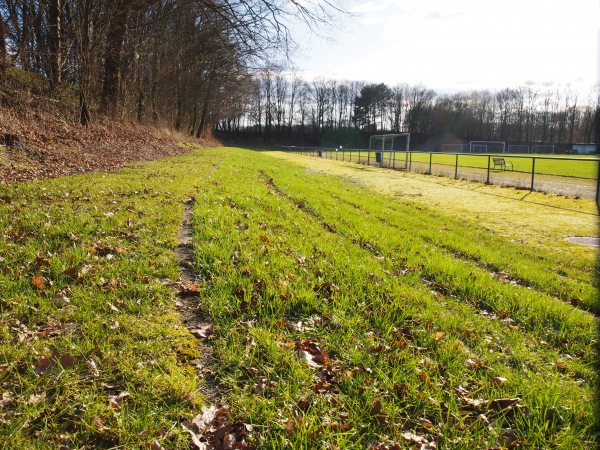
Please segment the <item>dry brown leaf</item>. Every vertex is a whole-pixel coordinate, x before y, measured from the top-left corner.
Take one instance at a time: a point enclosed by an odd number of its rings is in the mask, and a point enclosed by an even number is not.
[[[97,365],[94,360],[90,358],[90,359],[87,360],[86,364],[88,368],[94,377],[99,377],[100,375],[99,369],[98,369]]]
[[[212,324],[205,324],[199,328],[194,329],[190,331],[190,333],[199,339],[209,339],[215,337],[214,332],[214,328]]]
[[[93,416],[93,423],[95,428],[97,432],[102,433],[109,431],[109,428],[104,425],[101,419],[97,416]]]
[[[123,404],[126,400],[127,399],[131,397],[129,393],[125,391],[123,391],[117,395],[113,395],[109,396],[109,404],[112,408],[116,410],[120,410]]]
[[[493,383],[497,385],[503,384],[507,382],[508,380],[505,378],[497,376],[493,378]]]
[[[42,274],[39,274],[32,277],[32,279],[31,284],[32,282],[33,287],[39,290],[45,290],[46,288],[45,284],[44,283],[45,280]]]
[[[428,419],[422,418],[420,419],[419,419],[422,426],[427,429],[431,429],[434,428],[434,424],[430,421]]]
[[[514,398],[510,398],[496,399],[492,400],[488,406],[490,409],[497,410],[501,410],[517,405],[517,403],[521,400],[519,396]]]
[[[382,425],[386,424],[388,420],[388,416],[383,409],[382,403],[380,399],[378,399],[380,398],[376,399],[372,407],[371,406],[370,415],[378,422]]]

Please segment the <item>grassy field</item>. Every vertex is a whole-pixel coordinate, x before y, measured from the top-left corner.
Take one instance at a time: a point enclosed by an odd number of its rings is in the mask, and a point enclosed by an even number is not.
[[[87,175],[3,187],[0,208],[0,280],[1,318],[0,363],[3,391],[0,415],[3,442],[11,448],[101,447],[190,448],[190,432],[181,426],[202,411],[201,384],[192,367],[199,351],[177,312],[177,291],[170,287],[179,275],[173,252],[184,203],[193,198],[194,267],[200,278],[198,312],[212,319],[213,373],[235,423],[244,424],[243,438],[233,448],[491,448],[591,448],[597,445],[598,312],[595,250],[574,250],[561,241],[564,233],[593,227],[597,217],[583,200],[562,200],[560,211],[546,195],[526,205],[512,190],[483,194],[463,183],[442,186],[417,178],[379,170],[377,177],[358,165],[233,149],[212,149],[169,161],[142,165],[116,174]],[[473,199],[469,209],[455,210],[439,195],[415,195],[426,186],[433,192],[459,192]],[[504,223],[473,200],[485,195],[511,207]],[[535,239],[540,220],[553,221],[545,240]]]
[[[535,170],[537,174],[556,175],[569,177],[590,178],[596,178],[598,174],[598,163],[594,161],[587,161],[584,159],[596,159],[598,155],[565,155],[561,157],[576,158],[581,160],[564,160],[558,159],[562,156],[536,155],[529,155],[537,157],[535,165]],[[465,154],[466,155],[459,155],[459,167],[470,167],[487,169],[488,161],[488,156],[477,156]],[[515,171],[531,172],[532,166],[532,159],[521,155],[513,155],[507,154],[502,156],[506,161],[511,162]],[[456,165],[456,155],[434,154],[432,158],[432,164]],[[412,153],[412,162],[420,162],[429,163],[429,154]],[[490,168],[494,168],[492,159]]]

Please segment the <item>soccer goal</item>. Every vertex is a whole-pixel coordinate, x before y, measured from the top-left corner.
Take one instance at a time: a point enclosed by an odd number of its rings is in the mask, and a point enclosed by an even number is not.
[[[532,145],[531,152],[535,154],[547,154],[554,153],[554,145]]]
[[[469,145],[469,149],[470,153],[505,153],[506,146],[504,141],[470,141]]]
[[[508,153],[526,154],[530,153],[530,147],[529,145],[521,144],[523,145],[516,144],[512,144],[514,145],[508,145]]]
[[[442,147],[441,151],[444,153],[469,153],[469,144],[443,144]]]
[[[369,149],[373,151],[409,151],[410,147],[410,133],[401,133],[399,134],[395,134],[375,135],[370,137]]]

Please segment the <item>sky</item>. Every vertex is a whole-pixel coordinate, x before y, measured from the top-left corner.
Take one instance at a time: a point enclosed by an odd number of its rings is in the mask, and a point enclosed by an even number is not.
[[[424,85],[439,92],[457,92],[484,89],[496,90],[528,84],[565,87],[585,93],[600,82],[600,0],[339,0],[355,17],[340,19],[325,39],[300,34],[300,52],[294,60],[298,71],[310,79],[319,76],[343,80],[385,83],[391,86],[403,83]]]

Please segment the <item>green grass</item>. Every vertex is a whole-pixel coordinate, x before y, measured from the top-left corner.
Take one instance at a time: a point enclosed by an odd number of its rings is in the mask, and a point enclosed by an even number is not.
[[[597,160],[597,155],[566,155],[561,157],[581,159],[582,160],[560,160],[561,156],[535,155],[529,155],[536,157],[535,170],[537,174],[554,175],[570,177],[589,178],[595,179],[598,174],[598,161],[587,161],[586,159]],[[487,169],[488,163],[488,156],[467,155],[459,155],[459,167],[470,167]],[[531,172],[532,166],[532,159],[528,157],[507,154],[501,156],[507,161],[511,162],[515,171],[527,172]],[[456,155],[434,154],[432,158],[432,164],[456,165]],[[412,153],[412,162],[418,162],[429,163],[429,154]],[[494,169],[493,161],[492,159],[490,168]]]
[[[420,202],[397,198],[260,153],[233,149],[213,149],[176,159],[138,166],[116,174],[85,175],[2,187],[0,210],[0,375],[4,392],[0,410],[0,435],[10,448],[53,448],[70,443],[71,447],[190,448],[189,435],[180,425],[200,412],[203,401],[191,361],[199,356],[194,340],[180,321],[171,284],[179,276],[173,253],[184,200],[194,198],[194,255],[201,296],[200,311],[214,321],[214,372],[235,420],[252,426],[245,440],[256,448],[393,448],[411,448],[435,443],[436,448],[593,448],[597,443],[598,298],[594,257],[520,243],[484,227],[472,216],[456,217]]]
[[[203,401],[197,390],[199,384],[188,361],[199,356],[195,340],[183,326],[174,306],[175,292],[168,284],[179,277],[173,253],[184,200],[194,193],[194,186],[211,168],[211,161],[188,157],[141,166],[115,174],[97,174],[2,186],[0,212],[0,373],[4,398],[0,409],[0,435],[6,448],[113,447],[139,448],[157,441],[169,448],[187,448],[189,437],[180,427],[180,422],[197,414]]]
[[[390,200],[335,178],[311,173],[265,157],[233,152],[227,162],[211,175],[213,182],[204,186],[195,212],[197,268],[206,280],[203,289],[206,313],[213,316],[217,333],[218,373],[232,389],[228,402],[255,427],[254,442],[259,448],[279,448],[285,441],[295,448],[364,448],[375,444],[396,442],[406,445],[409,431],[443,448],[484,448],[504,445],[502,434],[514,438],[525,448],[539,447],[586,448],[595,440],[594,398],[596,354],[596,319],[588,311],[598,311],[593,265],[526,248],[469,223],[441,215],[413,203]],[[518,406],[499,411],[494,400],[519,397]]]

